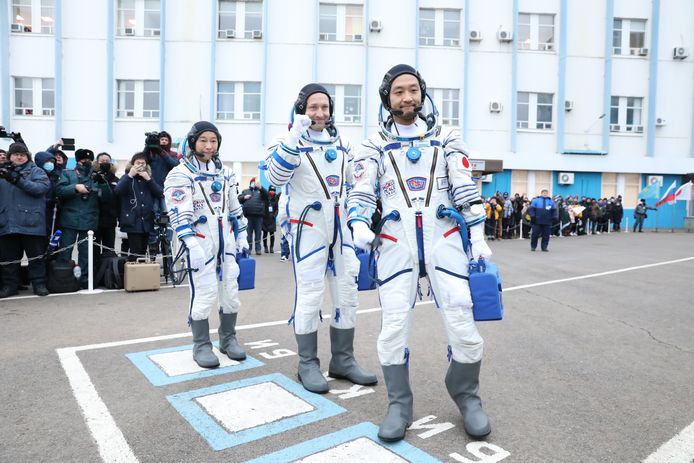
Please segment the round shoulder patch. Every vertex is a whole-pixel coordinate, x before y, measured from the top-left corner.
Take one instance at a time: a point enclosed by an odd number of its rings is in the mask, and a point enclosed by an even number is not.
[[[471,165],[467,156],[463,155],[462,158],[462,164],[464,168],[468,169],[472,166]]]

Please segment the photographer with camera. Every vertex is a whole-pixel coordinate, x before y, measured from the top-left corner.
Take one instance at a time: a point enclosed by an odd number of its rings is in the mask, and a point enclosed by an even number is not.
[[[143,152],[137,152],[131,159],[125,170],[126,174],[120,180],[114,190],[120,203],[120,214],[119,219],[121,231],[127,233],[131,253],[144,256],[146,252],[150,234],[154,228],[154,206],[163,193],[162,185],[158,184],[151,176],[151,169],[147,162],[148,158]],[[128,261],[135,261],[138,256],[128,256]]]
[[[105,184],[110,191],[110,195],[102,199],[100,203],[98,228],[95,232],[95,243],[109,248],[114,249],[115,245],[115,231],[119,214],[119,203],[115,193],[115,189],[120,179],[115,174],[116,168],[109,153],[101,152],[96,158],[97,161],[95,175],[95,180],[99,183]],[[116,254],[112,251],[101,248],[94,251],[100,253],[100,257],[105,256],[112,256]]]
[[[60,260],[67,262],[71,261],[72,249],[76,241],[86,239],[88,230],[97,231],[99,222],[99,210],[100,202],[107,202],[112,196],[112,192],[104,178],[95,171],[92,164],[94,160],[94,152],[88,149],[79,149],[75,152],[76,166],[74,170],[67,170],[63,172],[56,188],[56,195],[61,203],[59,218],[62,231],[62,251],[59,256]],[[86,288],[88,284],[88,243],[84,241],[78,245],[78,260],[81,271],[80,284],[82,288]]]
[[[143,152],[147,157],[147,162],[151,171],[151,177],[157,185],[163,186],[168,173],[179,164],[178,158],[170,155],[168,149],[170,149],[170,135],[165,132],[146,132],[145,148]],[[157,227],[164,226],[161,217],[167,211],[163,196],[161,196],[155,201],[153,210],[155,223]],[[158,234],[156,230],[152,230],[149,236],[150,257],[154,258],[158,252]]]
[[[45,261],[40,257],[44,253],[46,241],[46,222],[45,195],[50,188],[50,183],[46,173],[32,162],[30,153],[24,143],[16,142],[9,146],[8,154],[10,160],[0,161],[0,262],[19,261],[25,252],[29,260],[28,271],[34,294],[45,297],[49,293],[45,285],[46,274]],[[5,298],[18,293],[20,263],[0,265],[3,286],[0,290],[0,298]]]

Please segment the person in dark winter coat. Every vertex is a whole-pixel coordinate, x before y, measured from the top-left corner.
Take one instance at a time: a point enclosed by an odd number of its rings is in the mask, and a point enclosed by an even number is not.
[[[94,152],[88,149],[79,149],[75,152],[76,166],[74,170],[65,170],[62,174],[55,191],[60,204],[59,220],[62,232],[62,241],[61,246],[64,250],[60,253],[59,258],[63,261],[70,261],[75,242],[87,238],[89,230],[97,231],[99,222],[99,205],[101,201],[107,201],[113,193],[107,184],[98,180],[92,165],[94,158]],[[86,240],[78,244],[78,262],[81,269],[80,283],[83,288],[87,288],[88,276],[88,244]]]
[[[98,229],[95,234],[95,243],[111,249],[115,248],[115,232],[119,211],[119,203],[115,193],[115,188],[119,181],[119,179],[115,174],[116,169],[109,154],[105,152],[97,154],[97,162],[95,178],[101,183],[105,183],[111,192],[108,197],[100,202]],[[114,251],[100,248],[94,251],[99,252],[101,256],[110,255],[115,255]]]
[[[50,182],[45,172],[31,161],[31,155],[24,143],[14,142],[8,149],[8,154],[11,165],[4,165],[0,171],[0,262],[20,261],[25,251],[29,260],[29,276],[35,295],[44,296],[49,294],[45,285],[46,269],[43,258],[35,259],[44,253],[46,241],[46,218],[45,195],[51,187]],[[0,298],[4,298],[17,294],[19,285],[19,262],[1,266],[3,286],[0,290]]]
[[[150,167],[147,163],[148,157],[142,152],[134,154],[126,168],[126,174],[120,180],[115,188],[115,192],[120,202],[120,230],[127,233],[131,253],[144,256],[147,249],[149,235],[154,228],[154,212],[155,204],[163,194],[162,186],[156,183],[152,176]],[[128,260],[132,261],[136,260],[137,256],[129,256]]]
[[[60,179],[60,173],[56,171],[56,156],[46,151],[42,151],[35,154],[34,159],[35,164],[45,172],[50,182],[50,189],[45,193],[46,209],[46,231],[47,237],[51,236],[57,228],[55,226],[58,212],[57,207],[58,205],[55,194],[55,189]]]
[[[543,189],[540,196],[533,199],[528,210],[532,220],[531,250],[535,251],[539,237],[542,236],[541,245],[542,251],[548,252],[548,247],[552,222],[557,210],[555,202],[549,197],[548,190]]]
[[[239,201],[242,205],[244,215],[248,220],[248,238],[249,248],[253,250],[253,243],[255,243],[255,248],[257,256],[261,254],[261,233],[264,215],[267,207],[268,195],[267,191],[261,186],[256,183],[256,179],[252,178],[249,184],[249,188],[242,191],[238,197]]]
[[[276,228],[276,221],[278,213],[278,205],[280,194],[277,193],[274,186],[270,186],[268,190],[268,196],[267,205],[263,219],[262,232],[263,230],[263,245],[265,253],[274,253],[274,248]],[[269,237],[270,244],[268,249],[268,236]]]

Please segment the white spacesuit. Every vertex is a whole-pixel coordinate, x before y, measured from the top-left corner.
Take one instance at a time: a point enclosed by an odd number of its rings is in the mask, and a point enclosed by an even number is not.
[[[479,404],[471,413],[469,396],[476,396],[477,381],[483,348],[483,341],[473,320],[472,305],[468,282],[468,263],[457,224],[450,218],[437,216],[439,206],[458,208],[471,232],[472,251],[475,257],[492,255],[483,238],[484,208],[476,185],[472,178],[468,154],[457,130],[444,130],[437,125],[435,108],[426,95],[426,85],[417,71],[406,65],[397,65],[387,73],[380,89],[383,106],[388,113],[385,120],[381,114],[381,131],[364,141],[354,157],[354,185],[349,197],[349,226],[353,229],[355,245],[368,250],[375,236],[369,229],[377,198],[381,199],[383,219],[374,244],[378,268],[379,296],[382,306],[382,327],[378,342],[378,354],[384,373],[390,402],[388,414],[379,431],[379,437],[389,442],[404,438],[406,428],[412,421],[412,395],[409,385],[408,365],[409,351],[407,344],[411,314],[417,294],[421,295],[420,278],[427,278],[430,290],[443,321],[448,339],[450,365],[446,380],[449,391],[465,416],[465,431],[477,437],[488,434],[490,429],[478,397],[474,400]],[[397,107],[391,100],[391,85],[396,95]],[[465,400],[460,398],[462,385],[469,385],[464,391]]]
[[[296,287],[295,307],[291,319],[293,323],[299,350],[299,377],[305,388],[313,392],[323,393],[328,391],[328,385],[320,370],[320,364],[317,354],[317,333],[326,281],[331,293],[334,310],[330,329],[332,357],[329,368],[329,376],[347,379],[358,384],[376,384],[376,376],[361,369],[354,359],[353,350],[354,331],[358,304],[356,278],[359,271],[359,264],[346,223],[345,202],[351,180],[351,148],[349,142],[340,137],[332,123],[332,102],[326,90],[318,84],[309,84],[302,89],[295,104],[292,126],[288,134],[268,149],[266,161],[268,179],[271,184],[282,188],[278,219],[283,233],[287,236],[292,250]]]
[[[181,163],[168,174],[164,186],[164,195],[172,227],[185,246],[190,288],[189,322],[193,333],[193,357],[201,367],[213,368],[219,365],[219,361],[212,351],[212,345],[210,341],[208,317],[213,308],[218,307],[220,319],[220,351],[235,360],[243,360],[247,356],[236,340],[235,324],[240,305],[237,279],[240,271],[235,259],[236,251],[248,248],[246,237],[246,221],[237,197],[239,192],[235,173],[218,159],[218,150],[222,137],[214,125],[204,120],[193,125],[187,137],[187,148]],[[234,234],[234,222],[238,228]]]

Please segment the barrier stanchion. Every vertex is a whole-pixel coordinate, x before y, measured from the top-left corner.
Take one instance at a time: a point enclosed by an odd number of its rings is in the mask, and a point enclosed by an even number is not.
[[[608,218],[607,225],[607,232],[608,234],[612,231],[610,231],[611,226],[611,222]]]
[[[91,229],[88,232],[88,289],[79,291],[80,294],[96,294],[104,291],[101,289],[94,289],[94,277],[93,272],[94,262],[93,249],[94,233]]]
[[[629,222],[628,217],[625,217],[625,233],[628,233],[629,231]]]
[[[521,220],[519,224],[519,228],[520,232],[519,235],[519,239],[521,240],[525,239],[523,237],[523,221]]]

